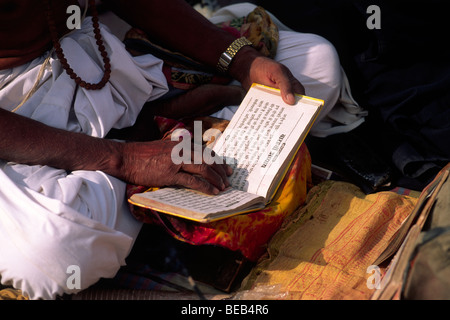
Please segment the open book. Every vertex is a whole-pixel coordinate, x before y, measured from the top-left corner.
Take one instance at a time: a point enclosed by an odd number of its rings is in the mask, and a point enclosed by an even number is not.
[[[155,191],[134,194],[129,200],[130,203],[157,211],[200,222],[209,222],[238,214],[246,213],[263,208],[271,201],[276,192],[297,152],[324,104],[322,100],[300,95],[296,96],[297,101],[295,105],[288,105],[281,99],[280,90],[257,84],[253,84],[227,127],[214,143],[212,149],[222,160],[233,168],[233,173],[229,178],[231,187],[217,195],[208,195],[189,189],[173,187],[162,188]]]

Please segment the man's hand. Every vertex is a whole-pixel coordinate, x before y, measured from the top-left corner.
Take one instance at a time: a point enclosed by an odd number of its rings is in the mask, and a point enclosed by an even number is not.
[[[287,67],[271,59],[261,55],[255,50],[249,47],[244,47],[238,52],[230,66],[230,74],[235,78],[239,80],[244,88],[248,90],[252,83],[258,83],[280,89],[284,101],[289,104],[295,104],[295,99],[294,94],[305,94],[305,90],[302,84],[295,78]]]
[[[230,185],[227,177],[232,174],[232,169],[228,165],[214,163],[210,165],[205,163],[199,164],[194,164],[195,152],[199,152],[193,148],[191,151],[191,164],[175,164],[171,157],[173,148],[180,142],[163,140],[149,142],[131,142],[123,145],[122,154],[123,160],[119,172],[123,180],[139,185],[143,185],[155,187],[159,187],[175,185],[193,189],[209,194],[216,194],[223,190]]]

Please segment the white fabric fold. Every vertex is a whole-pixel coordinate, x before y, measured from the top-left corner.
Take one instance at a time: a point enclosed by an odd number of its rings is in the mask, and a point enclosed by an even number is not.
[[[85,289],[102,278],[113,277],[123,264],[141,227],[141,223],[132,217],[125,198],[126,184],[102,172],[96,171],[78,171],[70,172],[46,166],[30,166],[0,161],[0,272],[1,282],[21,290],[32,299],[53,299],[64,293],[73,293]],[[0,71],[0,107],[12,112],[23,100],[34,87],[35,93],[15,112],[54,127],[103,138],[111,128],[121,128],[133,125],[144,104],[165,94],[169,90],[162,70],[162,61],[150,55],[132,58],[120,41],[102,26],[101,31],[104,43],[111,61],[112,71],[110,80],[102,90],[91,91],[78,87],[62,68],[57,58],[53,55],[45,62],[48,54],[17,68]],[[81,29],[71,33],[61,40],[64,54],[76,73],[85,81],[96,83],[103,77],[103,62],[94,38],[91,18],[83,20]],[[81,287],[71,285],[70,281],[72,266],[79,268]],[[42,69],[42,77],[35,87],[37,76]]]

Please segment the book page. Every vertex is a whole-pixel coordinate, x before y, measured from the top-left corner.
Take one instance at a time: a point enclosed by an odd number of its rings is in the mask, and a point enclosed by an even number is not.
[[[208,215],[218,213],[232,211],[257,203],[262,203],[263,198],[236,189],[230,188],[222,192],[217,195],[211,196],[185,188],[163,188],[155,191],[132,195],[131,200],[144,204],[150,207],[171,213],[177,211],[184,214],[188,211],[191,212],[190,217],[196,219],[202,219]],[[172,209],[177,208],[177,210]]]
[[[289,105],[283,102],[279,91],[263,86],[254,85],[246,96],[230,123],[213,148],[216,153],[224,158],[234,171],[230,179],[231,185],[237,189],[267,197],[273,183],[278,183],[277,179],[288,164],[303,141],[318,113],[323,101],[302,96],[297,96],[298,102],[294,105]]]

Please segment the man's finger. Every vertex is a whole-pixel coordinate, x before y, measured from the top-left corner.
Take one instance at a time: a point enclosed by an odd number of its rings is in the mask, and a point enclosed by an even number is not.
[[[197,175],[204,179],[215,187],[219,190],[224,190],[228,184],[226,175],[224,169],[219,170],[220,167],[216,166],[214,170],[212,166],[205,164],[196,165],[194,164],[185,164],[182,166],[182,170],[187,173],[189,173],[193,175]],[[218,172],[223,171],[220,173]]]
[[[288,69],[283,66],[282,67],[281,75],[285,75],[279,79],[278,84],[280,90],[282,94],[282,97],[285,102],[289,104],[295,104],[296,100],[295,98],[295,94],[299,94],[303,95],[305,94],[305,90],[303,86],[292,74]]]
[[[175,177],[174,183],[179,186],[187,188],[192,189],[208,194],[213,195],[217,195],[220,191],[219,189],[204,179],[198,176],[183,172],[179,172]]]
[[[202,151],[203,149],[203,153],[201,156],[202,161],[208,165],[219,174],[225,184],[226,187],[230,186],[229,185],[228,177],[232,174],[233,170],[232,169],[228,164],[224,163],[225,161],[222,157],[218,156],[213,150],[209,149],[209,151],[205,153],[205,152],[208,148],[203,146]]]
[[[298,94],[303,95],[305,95],[306,94],[304,86],[296,79],[294,79],[293,82],[293,91]]]

